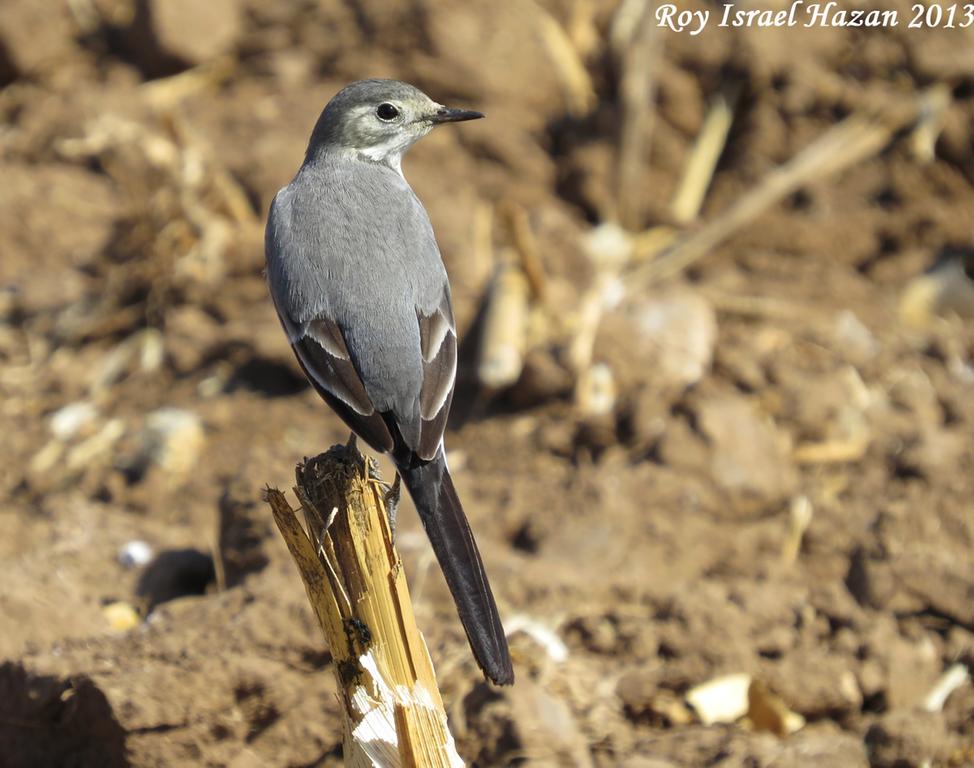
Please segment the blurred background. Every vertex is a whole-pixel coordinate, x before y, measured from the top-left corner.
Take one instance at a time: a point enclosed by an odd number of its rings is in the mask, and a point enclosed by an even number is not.
[[[317,114],[342,84],[371,75],[406,79],[447,105],[484,110],[489,119],[435,132],[407,155],[405,173],[429,211],[451,276],[462,342],[460,380],[449,437],[451,467],[483,551],[515,654],[518,685],[494,691],[480,680],[438,569],[411,509],[401,511],[398,540],[461,753],[472,765],[675,766],[957,766],[974,764],[974,564],[973,229],[974,26],[909,29],[911,4],[894,0],[874,7],[900,13],[896,28],[718,28],[721,6],[687,0],[680,10],[711,10],[711,24],[697,37],[656,27],[653,4],[639,0],[326,0],[72,0],[0,3],[0,253],[0,760],[5,766],[82,765],[339,766],[341,725],[330,664],[296,572],[259,496],[264,485],[290,487],[295,463],[347,438],[347,431],[306,385],[274,316],[263,278],[262,226],[271,197],[296,172]]]

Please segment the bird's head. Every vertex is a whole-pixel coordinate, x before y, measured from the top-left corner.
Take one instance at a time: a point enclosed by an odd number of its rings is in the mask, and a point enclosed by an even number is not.
[[[481,112],[448,108],[434,101],[414,86],[395,80],[370,79],[352,83],[337,93],[326,106],[318,120],[311,137],[305,162],[311,161],[324,152],[346,153],[372,162],[383,163],[399,171],[402,155],[413,143],[427,134],[438,124],[484,118]]]

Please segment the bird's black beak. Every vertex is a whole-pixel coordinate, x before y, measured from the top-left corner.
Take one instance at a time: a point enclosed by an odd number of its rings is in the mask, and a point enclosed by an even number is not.
[[[486,117],[483,113],[477,111],[456,109],[451,108],[441,107],[432,115],[430,119],[433,124],[467,121]]]

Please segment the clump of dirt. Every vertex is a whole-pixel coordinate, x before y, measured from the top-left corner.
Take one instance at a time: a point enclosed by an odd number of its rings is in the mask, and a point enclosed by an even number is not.
[[[263,485],[288,486],[296,461],[346,439],[346,431],[302,380],[265,292],[261,225],[272,196],[297,169],[316,115],[341,84],[370,75],[410,80],[442,102],[484,110],[489,120],[434,133],[410,151],[404,172],[429,210],[449,270],[463,344],[455,414],[447,438],[452,466],[509,629],[519,684],[499,691],[481,682],[419,524],[404,508],[397,537],[461,754],[472,764],[862,766],[968,765],[973,759],[974,690],[968,681],[938,700],[936,686],[950,666],[974,664],[974,385],[969,213],[974,207],[974,72],[964,29],[905,29],[910,4],[896,0],[897,29],[708,29],[698,37],[630,25],[637,3],[424,0],[317,4],[235,0],[207,4],[205,26],[197,3],[106,0],[52,4],[41,17],[31,0],[5,0],[0,11],[0,238],[0,388],[5,439],[1,442],[0,751],[5,765],[340,765],[342,728],[330,663],[294,568],[259,499]],[[637,288],[634,276],[674,238],[699,231],[845,117],[908,110],[935,85],[938,100],[846,169],[815,177],[663,281]],[[498,264],[525,271],[524,368],[499,392],[477,386],[482,332]],[[602,226],[619,212],[620,135],[632,113],[623,81],[630,50],[648,33],[655,56],[651,119],[627,141],[646,180],[633,202],[634,233]],[[714,721],[688,704],[687,692],[721,675],[745,673],[803,726],[785,736],[762,731],[744,709]],[[682,224],[671,204],[717,95],[733,104],[733,121],[698,220]]]

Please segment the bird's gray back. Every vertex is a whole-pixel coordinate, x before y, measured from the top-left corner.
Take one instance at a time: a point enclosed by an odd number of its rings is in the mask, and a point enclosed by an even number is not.
[[[446,274],[427,213],[402,176],[386,166],[341,156],[304,166],[292,182],[278,193],[271,208],[266,235],[268,277],[277,306],[299,328],[324,313],[339,323],[368,393],[378,411],[391,410],[408,419],[414,418],[423,375],[417,312],[428,314],[435,310],[448,290]]]

